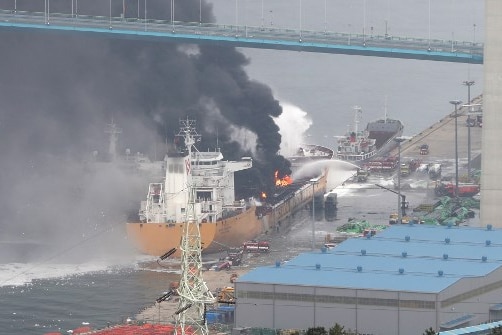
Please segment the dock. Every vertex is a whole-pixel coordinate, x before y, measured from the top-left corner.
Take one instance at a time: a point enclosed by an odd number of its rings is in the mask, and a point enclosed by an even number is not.
[[[401,143],[401,159],[418,159],[432,161],[450,160],[455,159],[455,117],[454,106],[451,105],[452,112],[448,114],[432,125],[428,128],[419,133],[414,135],[408,140]],[[459,163],[459,168],[466,172],[467,166],[469,139],[469,133],[470,131],[471,163],[471,168],[480,169],[481,141],[482,127],[477,125],[468,127],[466,123],[470,112],[470,108],[460,105],[457,111],[457,143]],[[429,155],[420,155],[420,146],[426,143],[429,147]],[[482,94],[472,100],[471,105],[482,105]],[[394,156],[398,156],[398,150],[396,147],[390,154]],[[472,118],[476,116],[470,116]]]

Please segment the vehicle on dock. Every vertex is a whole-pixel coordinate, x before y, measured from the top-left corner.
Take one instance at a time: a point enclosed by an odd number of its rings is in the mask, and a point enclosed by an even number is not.
[[[410,175],[410,168],[409,163],[401,163],[400,170],[400,175],[404,177]]]
[[[417,168],[416,172],[422,174],[427,174],[429,170],[430,164],[428,163],[421,163]]]
[[[244,251],[242,247],[240,248],[231,248],[227,250],[227,258],[231,263],[232,266],[237,266],[241,264],[242,262],[243,255]]]
[[[270,250],[270,245],[268,241],[263,241],[252,240],[244,242],[243,246],[243,250],[246,252],[251,253],[262,253],[269,252]]]
[[[323,247],[324,245],[324,249],[325,248],[328,250],[334,249],[337,245],[338,244],[334,243],[326,242],[328,243],[324,243]]]
[[[428,155],[429,153],[429,145],[427,144],[422,144],[422,146],[421,144],[419,148],[420,154],[421,155]]]
[[[435,188],[435,194],[438,196],[448,196],[453,197],[457,196],[462,197],[472,197],[480,192],[480,186],[477,184],[459,184],[457,193],[456,191],[456,185],[452,183],[438,183]]]
[[[469,127],[476,127],[474,126],[482,127],[482,115],[477,115],[474,117],[470,117],[466,119],[466,126]]]
[[[326,210],[336,210],[337,208],[337,193],[332,191],[325,195],[325,199],[324,202],[325,202],[324,206]]]
[[[358,169],[354,175],[350,178],[346,181],[348,182],[353,183],[362,183],[367,182],[368,178],[370,174],[370,172],[365,166],[363,167]]]
[[[389,216],[389,224],[391,225],[398,224],[399,222],[399,218],[397,213],[391,213]],[[406,215],[404,215],[403,217],[402,215],[401,222],[403,224],[408,224],[410,221],[410,217]]]
[[[441,164],[437,163],[433,164],[432,163],[429,167],[428,172],[430,179],[435,180],[439,180],[441,177]]]
[[[231,268],[232,264],[231,262],[227,260],[224,260],[217,264],[212,267],[214,271],[217,271],[228,270]]]
[[[401,174],[401,176],[408,176],[415,172],[419,168],[421,164],[421,160],[417,159],[412,159],[412,160],[402,163],[400,168]]]
[[[229,287],[224,287],[220,289],[217,293],[217,302],[219,303],[230,304],[234,304],[236,299],[235,298],[235,291],[234,287],[227,286]]]
[[[378,173],[388,173],[394,171],[396,168],[398,163],[398,159],[396,157],[390,156],[388,157],[384,157],[373,159],[369,162],[365,163],[364,168],[370,172],[373,173],[373,172]]]

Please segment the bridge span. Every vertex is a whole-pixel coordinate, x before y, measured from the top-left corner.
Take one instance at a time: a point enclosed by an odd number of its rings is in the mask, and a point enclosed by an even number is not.
[[[99,37],[125,39],[148,40],[161,42],[180,43],[209,44],[227,46],[338,54],[382,57],[463,63],[482,64],[484,44],[451,40],[426,39],[383,35],[354,34],[325,31],[313,31],[277,28],[200,23],[105,16],[92,16],[58,13],[0,10],[0,29],[4,30],[93,35]]]

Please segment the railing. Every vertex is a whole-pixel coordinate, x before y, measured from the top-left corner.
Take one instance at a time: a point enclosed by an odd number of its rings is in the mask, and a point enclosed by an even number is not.
[[[177,38],[196,40],[213,40],[224,39],[242,47],[245,42],[260,47],[275,48],[296,49],[300,46],[319,48],[318,52],[329,52],[320,50],[322,48],[343,48],[354,52],[343,52],[363,54],[363,50],[385,53],[399,53],[404,54],[411,51],[423,52],[422,57],[397,57],[401,58],[426,58],[428,53],[443,53],[448,57],[460,57],[467,58],[464,62],[482,63],[484,44],[477,42],[468,42],[452,40],[428,39],[386,35],[358,34],[323,31],[313,31],[266,27],[226,25],[208,23],[188,22],[146,19],[52,13],[0,10],[0,25],[9,26],[41,28],[42,25],[48,28],[54,27],[69,28],[73,30],[145,35],[151,35],[160,34]],[[386,57],[395,57],[390,54]]]

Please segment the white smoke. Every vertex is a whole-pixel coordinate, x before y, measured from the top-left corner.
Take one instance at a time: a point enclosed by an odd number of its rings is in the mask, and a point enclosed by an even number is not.
[[[275,122],[280,129],[279,132],[282,138],[280,150],[282,155],[286,157],[294,155],[298,149],[303,144],[307,144],[308,140],[308,136],[307,132],[313,123],[312,119],[307,115],[309,114],[298,107],[286,102],[281,102],[281,104],[283,111],[279,117],[274,119]]]

